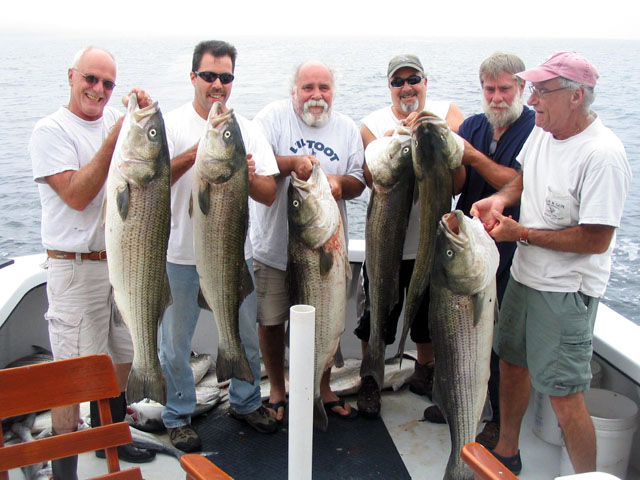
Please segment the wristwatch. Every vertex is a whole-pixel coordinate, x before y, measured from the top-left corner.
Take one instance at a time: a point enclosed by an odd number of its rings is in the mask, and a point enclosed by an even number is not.
[[[529,245],[528,237],[530,229],[526,227],[523,227],[523,229],[520,235],[518,242],[523,245]]]

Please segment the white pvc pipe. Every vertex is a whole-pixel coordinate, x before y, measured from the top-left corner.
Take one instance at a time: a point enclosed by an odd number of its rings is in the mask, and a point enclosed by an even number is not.
[[[295,305],[290,308],[289,369],[289,412],[288,427],[289,431],[288,454],[288,480],[312,480],[313,408],[314,382],[315,307],[307,305]]]

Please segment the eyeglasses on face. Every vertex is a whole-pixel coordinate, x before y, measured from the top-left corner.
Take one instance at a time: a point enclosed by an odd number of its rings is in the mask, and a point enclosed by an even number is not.
[[[84,77],[85,81],[92,86],[95,86],[98,82],[102,81],[103,87],[105,91],[112,91],[116,85],[114,81],[103,79],[91,74],[86,74],[82,72],[75,68],[72,69],[77,72]]]
[[[393,78],[390,82],[390,85],[394,88],[401,88],[404,86],[405,82],[412,86],[418,84],[422,81],[424,77],[417,75],[412,75],[406,78],[398,77]]]
[[[195,70],[193,73],[203,79],[206,83],[211,83],[215,82],[215,80],[219,78],[222,84],[228,84],[234,81],[234,75],[230,73],[218,73],[210,71],[204,71],[200,72]]]
[[[561,87],[554,89],[549,90],[544,88],[536,87],[531,84],[528,87],[531,93],[531,94],[535,94],[538,98],[543,98],[547,95],[551,93],[569,88],[570,87]]]

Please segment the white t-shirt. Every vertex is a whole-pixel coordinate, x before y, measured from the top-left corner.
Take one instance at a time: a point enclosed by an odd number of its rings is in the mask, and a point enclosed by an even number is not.
[[[32,162],[33,176],[38,185],[42,209],[41,233],[43,246],[47,249],[75,252],[86,252],[104,250],[105,246],[102,212],[104,185],[100,191],[84,210],[79,211],[72,208],[45,182],[45,177],[71,170],[78,170],[92,160],[108,135],[110,130],[122,114],[114,108],[108,106],[104,109],[102,118],[94,121],[86,121],[75,115],[65,107],[61,107],[55,112],[37,122],[32,133],[28,149]]]
[[[392,106],[388,106],[373,112],[362,119],[361,123],[365,125],[377,139],[383,137],[386,132],[395,128],[400,120],[393,114]],[[420,212],[419,203],[415,203],[411,209],[405,240],[403,251],[403,260],[416,259],[420,233]],[[424,110],[432,113],[445,120],[450,107],[450,102],[446,101],[436,101],[426,100]]]
[[[167,256],[168,261],[176,264],[195,265],[193,238],[193,223],[189,213],[189,202],[191,194],[193,178],[193,168],[191,168],[174,183],[171,192],[171,228]],[[172,158],[184,152],[197,143],[203,134],[206,122],[194,109],[192,101],[168,113],[165,117],[165,121],[170,157]],[[276,160],[270,147],[259,128],[250,121],[238,114],[234,113],[239,125],[247,154],[251,153],[256,165],[256,174],[264,176],[278,175],[279,171]],[[248,234],[245,244],[245,259],[252,258],[251,242]],[[254,201],[249,197],[250,212]]]
[[[582,132],[565,140],[555,140],[551,134],[536,126],[517,157],[523,171],[523,190],[521,200],[520,223],[524,226],[535,229],[558,230],[584,224],[619,226],[631,178],[631,172],[623,146],[620,140],[598,118]],[[608,249],[604,254],[583,254],[559,251],[528,245],[518,245],[510,272],[515,280],[537,290],[560,292],[581,292],[594,297],[600,297],[604,294],[610,273],[611,256],[615,243],[615,233]]]
[[[361,137],[355,123],[348,117],[337,112],[332,112],[326,124],[321,127],[309,127],[295,113],[291,99],[270,103],[256,115],[254,121],[262,127],[268,140],[277,156],[296,155],[313,155],[318,159],[325,174],[332,175],[350,175],[365,184],[362,167],[364,155]],[[277,192],[275,202],[269,207],[259,204],[251,205],[255,210],[251,227],[251,237],[254,250],[254,258],[262,263],[281,270],[286,270],[288,238],[287,201],[289,177],[277,179]],[[348,242],[348,226],[345,200],[341,200],[337,202],[343,220],[345,235]]]

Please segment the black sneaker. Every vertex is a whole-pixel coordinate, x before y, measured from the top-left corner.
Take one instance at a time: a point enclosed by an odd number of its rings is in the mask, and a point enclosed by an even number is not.
[[[243,421],[260,433],[273,433],[277,431],[277,420],[268,412],[266,408],[261,405],[258,409],[250,413],[244,414],[239,413],[230,406],[229,409],[229,414],[234,418],[238,420]]]
[[[151,461],[156,457],[156,452],[145,448],[138,447],[133,443],[117,446],[118,459],[132,463],[146,463]],[[104,459],[106,456],[105,450],[97,450],[95,453],[96,457]]]
[[[409,387],[410,391],[416,394],[426,396],[431,400],[432,398],[434,367],[434,360],[423,365],[416,361],[414,372],[408,379]]]
[[[197,433],[190,424],[174,428],[167,428],[167,429],[171,443],[177,448],[185,452],[192,452],[201,450],[201,441]]]
[[[372,376],[367,376],[362,379],[361,387],[358,392],[357,403],[357,408],[360,414],[368,418],[376,418],[380,415],[381,403],[380,389]]]
[[[441,411],[437,405],[433,405],[426,408],[423,414],[424,420],[428,421],[432,423],[443,424],[447,423]]]

